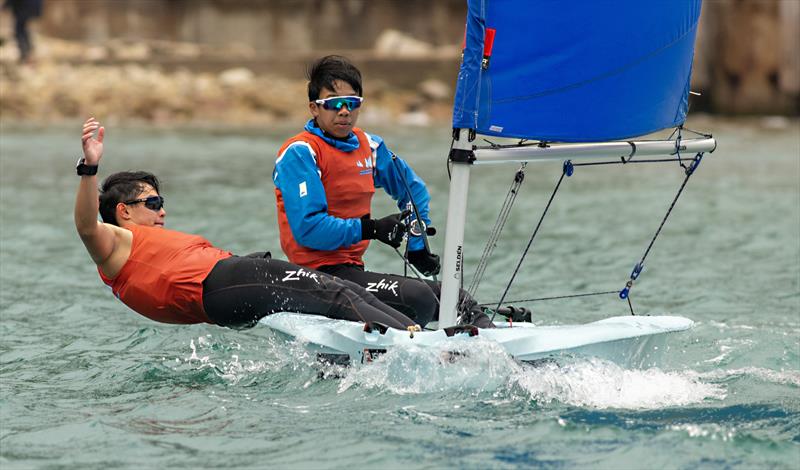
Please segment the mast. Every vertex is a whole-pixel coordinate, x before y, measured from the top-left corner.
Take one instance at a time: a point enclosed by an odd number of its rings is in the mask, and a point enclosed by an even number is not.
[[[470,138],[472,131],[468,129],[454,129],[454,142],[449,158],[452,165],[445,235],[445,241],[439,319],[439,329],[456,324],[458,296],[463,274],[463,251],[468,192],[471,166],[474,159]]]

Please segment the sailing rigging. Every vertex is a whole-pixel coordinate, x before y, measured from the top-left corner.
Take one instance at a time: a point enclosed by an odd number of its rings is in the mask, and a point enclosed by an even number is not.
[[[562,178],[573,174],[576,159],[615,159],[623,163],[641,161],[638,157],[669,156],[681,162],[681,155],[695,155],[686,179],[692,174],[705,153],[716,149],[716,141],[708,134],[693,139],[671,138],[661,141],[623,140],[668,128],[682,126],[686,118],[695,37],[701,8],[701,0],[648,3],[633,1],[614,2],[612,9],[604,2],[580,1],[567,11],[557,2],[469,0],[462,65],[458,77],[453,113],[454,141],[450,152],[451,180],[444,256],[440,323],[455,321],[458,292],[463,276],[463,235],[466,218],[466,198],[471,167],[482,164],[563,160]],[[510,146],[477,147],[473,143],[477,135],[535,140]],[[620,297],[627,299],[634,282],[641,272],[645,255],[635,267]],[[527,252],[539,227],[528,244]]]
[[[368,362],[380,351],[409,345],[452,348],[454,343],[478,336],[495,342],[518,360],[535,360],[563,353],[591,355],[635,366],[651,366],[654,352],[660,351],[666,334],[691,328],[693,321],[677,316],[618,316],[583,325],[543,327],[526,322],[499,322],[496,329],[479,330],[468,325],[456,328],[459,292],[464,280],[464,234],[471,169],[482,165],[515,162],[522,165],[515,174],[514,185],[522,184],[526,164],[553,160],[561,162],[562,173],[548,203],[548,208],[562,183],[581,166],[676,161],[687,175],[650,243],[617,295],[630,303],[630,293],[647,256],[690,176],[695,172],[705,153],[716,149],[716,142],[710,134],[684,138],[693,54],[701,1],[651,2],[621,0],[611,3],[586,0],[572,2],[566,11],[562,2],[518,0],[468,0],[463,58],[458,75],[453,111],[453,142],[448,157],[450,180],[438,330],[415,333],[288,314],[275,314],[261,322],[289,336],[304,339],[309,347],[321,354],[344,355],[349,361]],[[495,307],[500,307],[548,211],[544,210],[504,292]],[[476,146],[476,136],[523,139],[515,145]],[[666,128],[678,129],[668,139],[650,140],[639,137]],[[517,195],[517,190],[510,191],[497,222],[501,224]],[[503,226],[495,226],[483,255],[489,257]],[[474,279],[477,283],[487,260],[482,260]]]

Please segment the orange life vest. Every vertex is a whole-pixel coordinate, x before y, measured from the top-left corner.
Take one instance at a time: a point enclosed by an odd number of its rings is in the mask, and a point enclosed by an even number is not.
[[[158,322],[180,324],[211,323],[204,310],[202,299],[202,283],[218,261],[230,257],[231,253],[215,247],[203,237],[161,228],[134,225],[127,228],[134,234],[129,258],[115,278],[110,279],[98,268],[101,279],[123,303],[138,313]]]
[[[319,169],[328,207],[328,214],[343,219],[360,218],[370,213],[372,197],[375,191],[374,180],[371,173],[374,163],[371,149],[365,133],[357,127],[352,130],[358,138],[360,146],[351,152],[344,152],[328,144],[320,137],[305,131],[287,140],[278,152],[279,156],[291,144],[299,141],[308,143],[316,154],[316,162]],[[325,265],[350,264],[364,265],[362,257],[369,244],[369,240],[363,240],[348,247],[344,247],[334,250],[316,250],[299,244],[292,233],[281,193],[276,187],[277,213],[282,249],[292,263],[315,269]],[[369,177],[365,177],[364,171],[370,171]]]

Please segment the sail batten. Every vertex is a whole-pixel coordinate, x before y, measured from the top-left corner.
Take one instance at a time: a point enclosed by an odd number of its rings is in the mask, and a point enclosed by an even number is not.
[[[687,110],[688,87],[701,0],[680,0],[664,2],[574,0],[570,2],[543,0],[469,0],[464,58],[458,77],[453,116],[453,128],[469,128],[486,135],[569,142],[607,141],[631,138],[683,123]],[[482,67],[484,40],[487,28],[493,29],[493,53],[487,67]]]

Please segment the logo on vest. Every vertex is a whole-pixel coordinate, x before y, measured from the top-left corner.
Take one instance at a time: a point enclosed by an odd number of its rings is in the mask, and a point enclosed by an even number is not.
[[[363,164],[361,160],[356,161],[356,166],[360,168],[365,168],[358,173],[361,175],[367,175],[372,173],[373,164],[371,156],[364,159]]]
[[[396,290],[399,285],[398,281],[392,281],[390,282],[385,279],[381,279],[378,283],[368,281],[366,290],[370,292],[378,292],[381,290],[390,291],[396,296],[398,295]]]
[[[285,271],[287,275],[281,281],[294,281],[301,280],[301,278],[308,278],[313,280],[317,283],[319,283],[318,274],[300,268],[299,270],[289,270]]]

